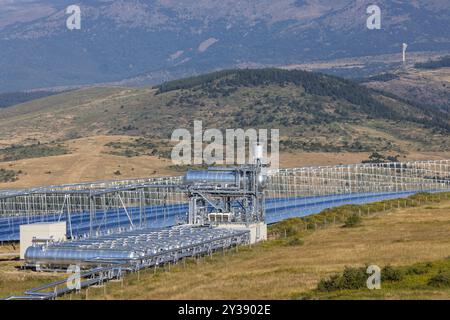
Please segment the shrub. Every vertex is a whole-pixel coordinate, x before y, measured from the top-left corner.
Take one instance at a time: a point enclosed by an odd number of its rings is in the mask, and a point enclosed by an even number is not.
[[[4,183],[13,182],[17,181],[19,179],[18,175],[22,173],[21,171],[18,171],[0,168],[0,183]]]
[[[290,218],[270,226],[270,230],[269,230],[271,234],[277,234],[282,237],[286,236],[288,237],[297,235],[299,232],[303,231],[305,227],[305,222],[301,219],[303,218]]]
[[[317,290],[321,292],[327,292],[339,290],[338,287],[339,280],[340,276],[338,275],[334,275],[327,279],[321,279],[318,284],[317,286]]]
[[[160,146],[164,147],[165,146],[164,142],[155,142],[153,138],[138,138],[132,141],[115,141],[106,143],[105,146],[113,149],[114,150],[104,152],[110,154],[117,156],[128,157],[128,158],[141,156],[146,155],[157,156],[161,156],[166,158],[170,158],[170,151],[163,149],[165,150],[158,149]]]
[[[387,265],[382,269],[381,276],[382,281],[399,281],[403,279],[403,275],[401,271],[389,265]]]
[[[292,237],[294,238],[289,239],[286,244],[289,246],[300,246],[304,244],[304,242],[301,238],[297,237]]]
[[[67,154],[69,153],[68,149],[64,146],[59,144],[42,144],[38,143],[33,145],[13,145],[4,149],[0,150],[0,161],[15,161],[23,159],[46,157]]]
[[[367,277],[366,270],[365,268],[350,268],[346,267],[344,271],[342,277],[342,281],[341,285],[342,289],[357,289],[362,288],[366,286]]]
[[[426,265],[416,266],[412,266],[408,268],[407,267],[406,274],[411,275],[422,275],[428,273],[430,266]]]
[[[327,279],[323,279],[318,283],[317,288],[318,291],[326,291],[349,290],[353,290],[363,288],[366,286],[367,276],[365,268],[356,268],[346,267],[341,275],[334,275]]]
[[[428,282],[428,285],[433,287],[442,288],[450,287],[450,272],[445,272],[441,271],[436,275],[430,278]]]
[[[344,227],[355,227],[360,225],[362,220],[360,216],[357,214],[353,214],[350,216],[345,220]]]

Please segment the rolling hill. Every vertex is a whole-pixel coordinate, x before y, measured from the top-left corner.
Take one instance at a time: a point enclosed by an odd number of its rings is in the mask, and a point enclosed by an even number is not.
[[[0,94],[0,108],[3,108],[11,106],[29,101],[48,96],[58,93],[59,92],[41,91],[38,91],[34,92],[16,92],[6,93]]]
[[[205,128],[279,128],[284,139],[281,146],[306,151],[327,151],[331,152],[348,151],[396,150],[420,148],[443,151],[449,148],[448,141],[449,119],[448,114],[427,106],[418,104],[412,105],[394,95],[368,89],[353,82],[332,76],[296,70],[290,71],[275,69],[228,70],[165,83],[159,87],[142,89],[118,88],[90,88],[47,97],[4,109],[0,111],[0,134],[3,142],[30,139],[46,141],[70,139],[101,134],[115,134],[168,139],[174,129],[182,127],[191,128],[194,120],[202,120]]]
[[[362,83],[368,87],[389,92],[402,97],[413,103],[418,103],[425,105],[432,106],[447,114],[450,114],[450,55],[441,59],[436,59],[422,63],[418,63],[414,67],[402,68],[386,73],[381,74],[364,79]]]

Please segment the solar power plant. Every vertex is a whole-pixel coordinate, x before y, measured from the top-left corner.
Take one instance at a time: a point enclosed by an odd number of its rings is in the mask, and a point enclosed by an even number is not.
[[[320,212],[324,209],[345,204],[357,204],[404,197],[421,192],[441,192],[450,190],[450,161],[424,161],[283,169],[264,172],[260,164],[230,168],[211,168],[206,171],[190,171],[183,177],[172,177],[98,182],[46,187],[23,190],[7,190],[0,193],[0,241],[18,240],[20,233],[20,225],[42,222],[66,222],[68,241],[55,241],[51,239],[33,239],[33,245],[26,249],[24,266],[42,270],[62,270],[73,265],[83,269],[81,288],[120,277],[123,272],[132,271],[173,263],[188,257],[197,257],[215,252],[253,243],[255,235],[262,231],[256,224],[273,223],[287,218],[305,216]],[[62,282],[56,282],[29,290],[23,296],[9,297],[9,299],[50,299],[66,293],[72,289],[65,287],[57,289]]]
[[[174,177],[108,181],[36,188],[24,190],[12,190],[0,191],[0,241],[19,240],[19,225],[24,224],[46,222],[67,221],[67,237],[74,239],[100,235],[105,232],[128,230],[135,227],[144,228],[148,227],[155,228],[171,226],[187,222],[188,202],[188,191],[182,176]],[[405,197],[420,192],[436,192],[450,190],[450,160],[438,161],[421,161],[398,163],[362,164],[353,165],[283,169],[267,173],[267,185],[264,191],[265,222],[272,223],[291,217],[299,217],[317,213],[326,208],[347,204],[359,204],[394,198]]]

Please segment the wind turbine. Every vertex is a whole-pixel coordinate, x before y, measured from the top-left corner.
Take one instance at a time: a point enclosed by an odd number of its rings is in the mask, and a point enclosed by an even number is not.
[[[402,59],[404,65],[406,62],[406,50],[408,46],[406,43],[403,43],[403,49],[402,54],[403,56]]]

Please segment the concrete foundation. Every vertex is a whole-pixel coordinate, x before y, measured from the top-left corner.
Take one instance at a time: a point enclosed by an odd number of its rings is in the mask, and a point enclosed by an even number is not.
[[[250,232],[250,244],[253,244],[262,241],[267,240],[267,224],[260,222],[261,223],[257,223],[251,224],[247,226],[244,224],[219,224],[218,227],[221,228],[229,228],[239,230],[249,230]]]
[[[26,249],[31,246],[34,238],[38,239],[47,240],[62,241],[66,240],[66,222],[57,222],[55,223],[40,223],[24,225],[20,225],[20,259],[24,260],[25,256]]]

